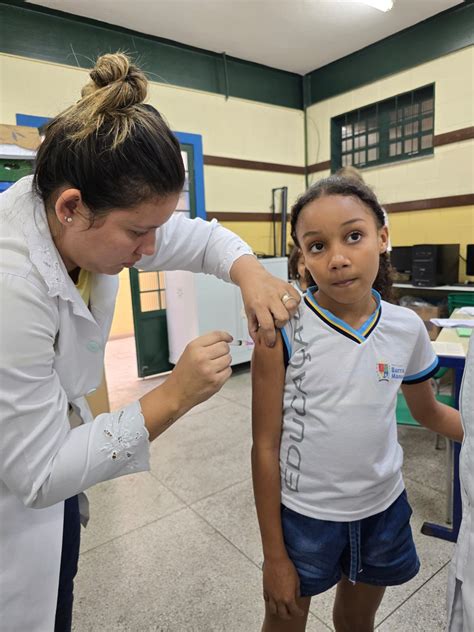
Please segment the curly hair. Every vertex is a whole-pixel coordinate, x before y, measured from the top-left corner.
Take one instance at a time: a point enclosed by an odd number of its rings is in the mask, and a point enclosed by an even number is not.
[[[354,178],[342,177],[336,175],[319,180],[311,186],[298,198],[291,211],[291,237],[298,248],[299,244],[296,234],[296,228],[299,215],[304,207],[315,200],[325,196],[338,195],[356,197],[373,212],[378,227],[382,228],[385,224],[384,212],[371,188],[364,183]],[[392,301],[392,285],[393,281],[390,260],[388,253],[381,253],[380,257],[378,273],[373,286],[380,294],[385,301]]]

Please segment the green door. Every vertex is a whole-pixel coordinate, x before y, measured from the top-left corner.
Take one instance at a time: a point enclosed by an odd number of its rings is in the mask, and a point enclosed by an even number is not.
[[[138,377],[145,377],[168,371],[173,368],[168,359],[169,353],[166,316],[165,273],[157,271],[149,272],[139,271],[133,268],[129,270],[131,290]],[[176,212],[182,212],[191,217],[195,216],[196,201],[195,196],[195,183],[193,145],[189,144],[182,144],[181,149],[186,172],[186,181],[177,208]]]

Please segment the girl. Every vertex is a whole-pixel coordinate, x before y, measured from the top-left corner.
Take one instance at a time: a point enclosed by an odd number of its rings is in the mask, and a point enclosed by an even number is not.
[[[289,277],[300,294],[303,294],[310,286],[315,285],[313,280],[306,269],[304,262],[304,257],[301,249],[296,246],[293,246],[288,259],[288,267]]]
[[[2,632],[67,632],[71,627],[74,576],[76,572],[80,537],[79,494],[98,482],[149,469],[149,444],[192,407],[216,393],[230,376],[229,333],[215,331],[191,342],[164,383],[121,410],[92,419],[84,397],[98,386],[102,377],[104,350],[113,317],[120,270],[134,266],[144,270],[186,270],[209,273],[240,285],[251,331],[259,321],[272,344],[275,318],[282,325],[300,300],[295,289],[265,272],[244,242],[215,222],[194,221],[174,212],[185,176],[179,143],[157,110],[143,103],[147,96],[147,77],[123,54],[101,56],[79,101],[49,123],[37,157],[34,180],[27,176],[0,197],[0,295],[7,308],[2,315],[0,334],[0,605]],[[71,429],[68,414],[73,408],[87,423]]]
[[[265,603],[264,632],[304,631],[311,597],[337,585],[333,616],[336,632],[368,632],[373,630],[375,616],[386,586],[406,583],[418,573],[419,564],[409,524],[410,510],[401,474],[402,451],[397,439],[395,412],[397,391],[401,386],[412,414],[425,427],[459,441],[463,435],[458,411],[436,402],[429,379],[436,371],[438,362],[421,319],[414,312],[384,301],[389,289],[388,232],[381,207],[369,187],[352,179],[333,177],[315,183],[294,205],[291,219],[292,237],[303,253],[305,265],[318,286],[307,291],[295,317],[288,323],[275,347],[269,349],[257,338],[252,367],[253,395],[253,442],[252,455],[254,490],[264,553],[263,592]]]

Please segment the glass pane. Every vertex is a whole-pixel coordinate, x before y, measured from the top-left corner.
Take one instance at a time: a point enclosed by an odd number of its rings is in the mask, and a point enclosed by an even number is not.
[[[389,131],[389,136],[391,140],[393,140],[397,138],[400,138],[402,134],[402,126],[397,126],[399,127],[391,127]]]
[[[405,140],[404,147],[404,152],[407,153],[417,153],[418,151],[418,138],[411,138],[413,139],[409,139]]]
[[[405,124],[404,129],[405,127],[405,135],[408,135],[417,134],[419,129],[419,121],[415,121],[411,123]]]
[[[418,115],[419,109],[419,104],[415,103],[413,104],[405,107],[404,110],[404,116],[407,117],[412,117]]]
[[[150,272],[139,272],[139,290],[142,291],[152,290],[156,290],[160,288],[159,281],[159,277],[157,272],[154,271]]]
[[[341,134],[343,138],[347,137],[348,136],[352,136],[352,125],[343,125],[341,129]]]
[[[369,163],[371,161],[377,160],[379,156],[379,152],[378,148],[372,148],[368,150],[368,159]]]
[[[422,112],[432,112],[433,110],[433,99],[428,99],[430,100],[425,100],[423,101],[421,106]]]
[[[177,204],[176,210],[181,211],[189,211],[190,209],[190,200],[189,191],[182,191],[179,198],[178,205]]]
[[[396,143],[390,143],[389,154],[391,156],[396,156],[401,154],[402,149],[402,145],[401,141]]]
[[[156,291],[157,292],[152,292],[140,294],[140,308],[142,312],[146,312],[153,311],[161,309],[160,308],[159,296],[160,292]]]
[[[371,130],[377,129],[378,125],[377,124],[377,120],[376,118],[372,118],[367,121],[368,129]]]
[[[347,166],[351,166],[353,163],[353,157],[352,152],[351,154],[347,154],[345,158],[346,158],[346,164]]]
[[[360,121],[354,124],[354,134],[361,133],[366,131],[366,122],[364,121]]]
[[[421,149],[427,149],[432,147],[433,145],[433,137],[432,133],[427,135],[423,135],[421,138]]]
[[[433,117],[426,117],[422,119],[422,131],[428,131],[433,129]]]
[[[158,273],[159,277],[159,288],[163,290],[165,289],[165,274],[164,272],[160,272]]]
[[[366,160],[366,151],[364,150],[365,151],[360,151],[355,153],[355,157],[354,163],[358,165],[360,165],[365,164]]]
[[[186,171],[188,171],[188,156],[187,152],[183,151],[181,151],[181,155],[183,160],[184,166]]]
[[[371,145],[378,144],[379,140],[379,133],[377,132],[375,132],[368,135],[368,144]]]
[[[189,191],[189,175],[187,171],[185,174],[185,181],[183,187],[183,191]]]

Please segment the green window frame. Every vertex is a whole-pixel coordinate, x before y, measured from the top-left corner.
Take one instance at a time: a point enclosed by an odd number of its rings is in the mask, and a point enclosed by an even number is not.
[[[420,156],[433,154],[434,126],[434,83],[343,114],[331,119],[331,168],[333,172],[344,166],[353,166],[360,169],[414,158]]]

